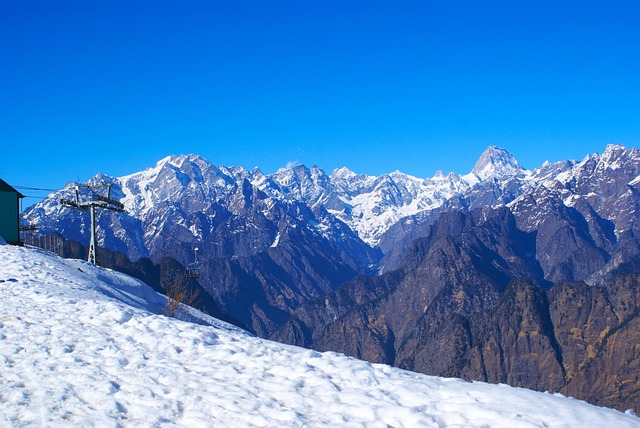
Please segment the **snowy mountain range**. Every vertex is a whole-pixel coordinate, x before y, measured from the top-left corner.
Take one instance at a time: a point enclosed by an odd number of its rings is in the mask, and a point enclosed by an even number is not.
[[[266,175],[257,169],[217,166],[196,155],[168,156],[144,171],[119,178],[99,174],[84,184],[111,184],[111,197],[123,202],[126,213],[99,212],[98,245],[127,255],[132,261],[146,256],[156,263],[169,256],[186,265],[194,261],[194,248],[199,248],[203,284],[217,284],[206,289],[227,310],[258,333],[268,335],[289,313],[302,303],[326,293],[359,273],[387,272],[396,269],[414,240],[426,235],[428,227],[444,212],[506,206],[515,214],[520,230],[533,231],[555,219],[561,222],[586,222],[577,237],[595,245],[593,269],[559,268],[539,250],[545,281],[584,279],[594,282],[622,261],[611,257],[614,253],[623,258],[637,253],[629,245],[619,246],[638,234],[640,151],[611,144],[600,154],[587,155],[582,161],[547,162],[534,170],[525,170],[508,151],[495,147],[486,148],[469,174],[437,173],[432,178],[417,178],[398,171],[378,176],[357,174],[344,167],[327,174],[318,167],[297,166]],[[59,204],[60,199],[72,197],[74,182],[26,211],[23,220],[38,227],[39,234],[57,233],[72,241],[88,244],[88,214]],[[253,295],[258,309],[252,303],[241,309],[234,306],[247,293]],[[553,247],[553,240],[540,245]]]
[[[123,202],[126,213],[99,212],[99,245],[133,260],[124,268],[161,290],[167,281],[185,281],[174,265],[193,263],[197,246],[200,278],[189,283],[202,288],[211,299],[209,307],[260,336],[320,350],[335,350],[357,357],[426,373],[513,384],[542,390],[561,391],[618,409],[637,407],[639,398],[634,393],[640,356],[628,343],[637,343],[636,276],[640,271],[640,151],[611,144],[600,154],[587,155],[582,161],[549,162],[527,171],[507,151],[489,146],[469,174],[440,173],[424,179],[397,172],[378,176],[359,175],[343,167],[328,174],[318,167],[298,166],[268,174],[239,167],[218,167],[195,155],[169,156],[149,169],[120,178],[99,174],[84,184],[111,184],[111,197]],[[88,213],[61,205],[59,199],[72,197],[76,183],[71,184],[25,212],[24,220],[39,227],[38,234],[58,233],[68,240],[88,245]],[[102,255],[109,266],[123,268],[117,257]],[[514,325],[522,329],[517,335],[510,330]]]
[[[184,322],[162,315],[167,300],[143,283],[125,275],[76,260],[66,260],[40,251],[0,244],[0,346],[0,426],[129,426],[134,427],[258,426],[393,426],[596,427],[600,426],[637,427],[640,421],[630,410],[626,414],[562,396],[506,386],[426,376],[330,353],[322,353],[266,341],[198,312],[190,312],[196,323]]]
[[[598,191],[585,193],[584,185],[572,188],[569,183],[603,178],[606,172],[638,163],[639,154],[636,149],[626,149],[622,146],[609,145],[602,154],[589,155],[582,162],[566,161],[545,164],[531,171],[523,169],[510,153],[497,147],[489,147],[480,157],[470,173],[464,175],[436,173],[433,177],[422,179],[397,171],[379,176],[356,174],[345,167],[335,170],[329,175],[316,166],[309,168],[302,165],[265,175],[257,168],[249,171],[242,167],[218,167],[195,155],[168,156],[147,170],[122,177],[109,177],[99,173],[88,184],[106,183],[113,184],[114,194],[127,208],[125,219],[114,223],[127,222],[138,223],[144,228],[139,241],[132,243],[135,228],[127,233],[121,231],[110,237],[106,231],[100,238],[106,246],[116,248],[125,246],[133,257],[150,255],[163,237],[163,225],[171,224],[187,229],[191,242],[198,242],[211,232],[212,218],[219,214],[216,210],[218,204],[233,214],[241,214],[242,207],[238,203],[237,191],[245,181],[253,188],[264,193],[264,213],[266,217],[277,202],[303,203],[310,209],[323,208],[335,218],[329,219],[316,214],[315,232],[326,235],[337,219],[345,223],[362,240],[373,247],[379,246],[385,232],[400,220],[436,209],[456,198],[468,200],[469,209],[478,204],[475,200],[482,194],[484,200],[488,199],[487,190],[494,190],[492,206],[509,203],[518,196],[541,186],[553,189],[563,187],[561,195],[568,206],[574,206],[577,199],[598,195]],[[72,217],[66,208],[58,204],[59,197],[68,195],[68,191],[61,190],[30,210],[25,218],[45,231],[54,229],[45,218]],[[517,183],[516,195],[506,191]],[[636,185],[635,176],[629,180],[630,185]],[[204,220],[198,218],[198,214],[210,217]]]
[[[610,144],[602,154],[587,155],[582,161],[548,162],[533,170],[526,170],[504,149],[489,147],[480,157],[471,172],[465,175],[436,173],[432,178],[418,178],[397,171],[379,176],[358,175],[346,168],[336,169],[329,175],[316,166],[309,168],[302,165],[265,175],[257,168],[250,171],[242,167],[218,167],[195,155],[168,156],[147,170],[122,177],[114,177],[98,174],[87,184],[107,183],[113,185],[112,194],[126,206],[126,214],[101,213],[100,245],[126,253],[133,260],[143,256],[156,260],[169,253],[186,263],[192,256],[190,248],[204,242],[208,257],[226,257],[250,255],[278,245],[280,235],[292,223],[343,248],[352,255],[360,253],[364,244],[373,248],[381,248],[384,254],[392,253],[405,236],[433,221],[433,215],[445,211],[507,205],[516,213],[526,210],[527,202],[546,193],[560,199],[565,206],[574,207],[586,201],[601,218],[614,222],[616,235],[636,229],[635,192],[640,181],[640,154],[636,149]],[[28,223],[36,225],[43,234],[55,231],[70,239],[87,242],[86,215],[58,204],[61,198],[68,197],[74,182],[69,187],[53,194],[27,211],[24,217]],[[242,224],[226,224],[227,231],[218,227],[231,217],[242,218]],[[244,235],[242,245],[225,238],[234,234]],[[256,207],[247,207],[250,193],[257,195]],[[270,225],[263,230],[248,231],[265,221]],[[345,242],[350,242],[355,248],[349,249]],[[524,227],[535,228],[536,223]],[[525,222],[536,222],[529,217]]]

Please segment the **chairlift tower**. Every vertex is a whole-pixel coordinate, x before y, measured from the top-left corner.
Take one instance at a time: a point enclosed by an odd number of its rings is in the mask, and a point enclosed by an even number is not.
[[[75,186],[75,200],[63,199],[59,200],[61,204],[67,206],[90,212],[90,243],[88,257],[88,261],[96,266],[97,262],[96,252],[97,244],[97,227],[96,223],[97,219],[96,210],[98,208],[121,212],[125,211],[123,204],[116,200],[110,198],[110,194],[111,184],[103,183],[99,185],[93,185]],[[107,188],[107,197],[95,193],[92,200],[82,200],[80,197],[80,189],[87,189],[91,191],[94,189],[103,189]]]

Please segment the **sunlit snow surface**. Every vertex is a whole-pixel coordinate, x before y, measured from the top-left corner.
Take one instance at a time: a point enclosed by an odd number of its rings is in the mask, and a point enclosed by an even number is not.
[[[353,359],[334,353],[320,353],[262,340],[202,314],[198,325],[160,316],[165,300],[145,285],[122,274],[90,266],[83,262],[66,260],[29,249],[0,245],[0,426],[115,426],[138,427],[171,426],[383,426],[497,426],[520,427],[547,426],[640,426],[639,418],[568,398],[505,386],[430,377]]]

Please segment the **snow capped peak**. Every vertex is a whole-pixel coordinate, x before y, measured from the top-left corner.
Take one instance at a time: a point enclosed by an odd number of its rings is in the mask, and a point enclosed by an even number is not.
[[[460,176],[459,176],[453,172],[450,172],[446,174],[441,170],[437,170],[434,175],[434,176],[427,180],[440,183],[443,182],[457,182],[461,180]]]
[[[620,154],[620,152],[623,152],[627,150],[625,146],[621,144],[608,144],[605,149],[603,153],[603,157],[608,156],[612,156],[616,154]]]
[[[317,166],[291,165],[267,176],[257,169],[249,171],[242,167],[219,167],[194,154],[171,155],[164,158],[146,170],[118,178],[97,175],[94,181],[113,183],[112,195],[125,205],[131,221],[144,226],[145,240],[141,247],[154,239],[163,224],[186,224],[194,220],[193,213],[216,212],[217,207],[226,205],[246,179],[275,201],[298,201],[314,209],[321,206],[337,219],[344,223],[364,241],[371,246],[379,245],[384,235],[401,219],[408,218],[440,208],[468,202],[500,204],[504,202],[498,193],[483,195],[495,180],[499,191],[502,184],[510,183],[509,192],[515,189],[516,193],[505,196],[509,201],[522,192],[539,184],[553,186],[578,182],[580,177],[604,176],[615,170],[626,171],[625,183],[640,183],[640,152],[634,148],[627,149],[621,145],[608,145],[602,154],[589,155],[580,163],[573,161],[545,162],[542,166],[531,171],[524,170],[513,156],[504,149],[490,146],[481,155],[471,173],[462,175],[437,171],[432,178],[419,178],[397,171],[377,176],[356,173],[346,167],[334,169],[330,176]],[[29,221],[37,225],[54,224],[53,214],[68,215],[67,210],[59,211],[59,197],[37,204]],[[124,237],[129,247],[138,245],[137,241]],[[518,182],[526,187],[518,188]]]
[[[398,170],[397,170],[387,175],[394,183],[399,183],[408,186],[420,186],[424,184],[425,180],[421,178],[416,177],[412,175],[404,173]]]
[[[161,167],[168,163],[173,162],[176,158],[177,160],[178,156],[171,154],[173,155],[169,155],[161,159],[157,162],[156,163],[155,167]],[[153,167],[152,167],[150,167],[146,170],[153,169]]]
[[[332,180],[333,179],[347,179],[358,176],[357,175],[357,174],[346,167],[341,167],[343,168],[338,168],[334,169],[330,176]]]
[[[633,148],[628,149],[624,146],[619,144],[608,144],[602,154],[594,153],[585,157],[576,167],[580,169],[583,168],[592,169],[596,171],[615,170],[622,167],[626,164],[640,162],[640,153],[637,149]]]
[[[301,171],[300,166],[302,165],[297,165],[295,166],[280,168],[273,174],[272,173],[272,178],[277,182],[283,181],[288,182],[295,179],[295,177],[299,175],[299,171]],[[302,172],[306,167],[302,166]]]
[[[182,165],[187,158],[187,155],[182,154],[177,156],[175,155],[170,156],[170,159],[168,163],[174,166],[178,167],[182,166]]]
[[[212,164],[201,156],[194,154],[190,154],[186,155],[182,154],[178,156],[172,155],[168,157],[169,161],[165,163],[168,163],[180,169],[187,168],[191,165],[196,165],[202,168],[212,166]]]
[[[266,181],[266,177],[264,173],[256,166],[251,170],[250,174],[254,182],[254,183],[258,184],[264,182],[265,179]]]
[[[413,181],[422,181],[424,180],[403,172],[399,170],[396,170],[392,172],[387,175],[395,180],[399,179],[403,180],[407,179]]]
[[[195,154],[183,155],[169,155],[159,160],[153,167],[149,167],[142,171],[119,177],[118,180],[123,183],[132,182],[150,182],[156,179],[166,166],[168,165],[175,168],[181,169],[186,166],[185,163],[198,165],[200,168],[213,166],[205,159]]]
[[[471,173],[477,176],[483,180],[493,177],[502,177],[514,175],[524,170],[523,169],[515,158],[507,150],[493,146],[489,146],[482,154],[476,163]]]
[[[639,158],[637,149],[627,149],[625,146],[617,144],[610,144],[606,146],[604,151],[600,157],[600,160],[605,168],[617,169],[623,165],[627,161],[626,157],[627,158],[631,157],[637,159]]]

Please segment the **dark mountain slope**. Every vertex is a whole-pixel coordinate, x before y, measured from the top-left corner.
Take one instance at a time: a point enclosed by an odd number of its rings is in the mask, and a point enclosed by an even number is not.
[[[511,272],[516,272],[542,285],[546,284],[538,266],[529,259],[534,252],[534,236],[517,230],[512,214],[506,209],[495,210],[479,210],[469,213],[447,213],[428,230],[427,237],[416,241],[407,252],[399,270],[377,277],[359,277],[326,296],[302,307],[294,313],[291,320],[273,338],[298,344],[339,351],[366,358],[362,350],[370,348],[362,334],[349,330],[353,324],[372,331],[369,337],[378,342],[384,337],[386,347],[390,346],[389,339],[394,337],[393,352],[385,351],[384,355],[394,355],[394,361],[382,360],[393,364],[396,358],[406,355],[417,343],[411,342],[420,323],[432,318],[427,312],[436,310],[435,302],[447,302],[449,312],[466,315],[493,305],[511,277]],[[303,342],[294,342],[294,337],[304,338]],[[308,333],[302,336],[294,331]],[[351,352],[359,346],[360,352]],[[493,237],[500,235],[500,240]]]
[[[508,209],[486,209],[463,213],[444,213],[406,253],[398,270],[376,277],[359,276],[325,296],[300,307],[272,337],[277,340],[321,350],[332,350],[377,362],[382,362],[433,375],[458,377],[566,393],[596,403],[624,409],[638,406],[638,376],[634,370],[640,363],[640,334],[637,329],[639,301],[639,276],[624,276],[618,271],[610,272],[606,286],[589,286],[583,282],[563,282],[553,288],[536,257],[541,232],[524,232],[517,228],[516,219]],[[557,246],[582,254],[600,251],[577,210],[567,210],[569,217],[559,228],[567,233],[553,233]],[[596,263],[582,273],[587,276],[601,266]],[[549,263],[552,272],[562,272]]]

